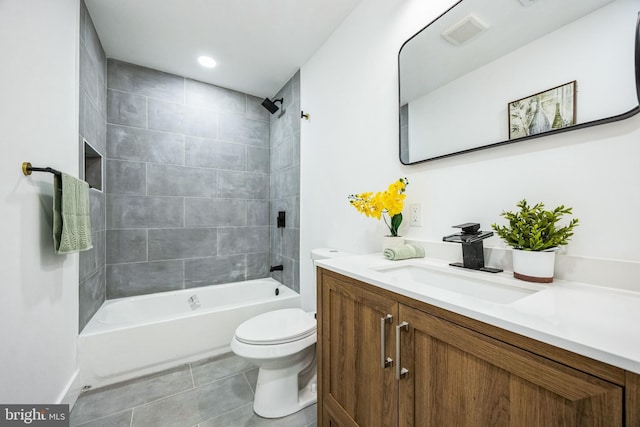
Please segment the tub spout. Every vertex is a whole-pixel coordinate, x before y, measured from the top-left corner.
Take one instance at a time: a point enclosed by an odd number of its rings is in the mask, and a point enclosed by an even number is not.
[[[275,266],[271,266],[270,268],[270,272],[279,271],[283,271],[283,265],[277,265]]]

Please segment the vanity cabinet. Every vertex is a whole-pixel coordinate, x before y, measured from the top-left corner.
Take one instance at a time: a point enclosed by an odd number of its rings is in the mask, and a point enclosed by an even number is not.
[[[640,426],[638,400],[640,396],[638,376],[620,369],[498,328],[323,269],[318,268],[318,425],[323,427],[466,426]]]

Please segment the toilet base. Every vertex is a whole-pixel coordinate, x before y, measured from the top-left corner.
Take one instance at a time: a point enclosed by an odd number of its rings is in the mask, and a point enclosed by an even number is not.
[[[264,366],[260,367],[256,387],[253,409],[256,414],[265,418],[278,418],[293,414],[317,402],[317,383],[315,357],[315,351],[313,347],[302,360],[293,366],[283,369],[269,369]]]

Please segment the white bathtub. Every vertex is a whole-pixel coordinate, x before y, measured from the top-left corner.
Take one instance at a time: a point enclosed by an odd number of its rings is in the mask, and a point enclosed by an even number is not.
[[[300,295],[271,278],[241,282],[109,300],[104,303],[79,336],[78,355],[82,385],[94,388],[156,372],[185,363],[228,352],[231,339],[237,326],[244,321],[258,314],[277,309],[300,307]],[[201,304],[196,308],[189,300],[192,296],[196,296]],[[280,295],[274,295],[277,287]]]

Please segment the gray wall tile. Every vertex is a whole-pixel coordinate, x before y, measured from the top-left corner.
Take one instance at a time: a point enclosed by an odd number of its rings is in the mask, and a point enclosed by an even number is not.
[[[105,262],[105,248],[106,242],[104,229],[101,231],[92,231],[92,240],[93,248],[79,253],[79,280],[81,281],[85,280],[96,272],[100,268],[104,266]]]
[[[266,200],[248,200],[247,203],[247,226],[263,226],[270,225],[269,207],[270,203]],[[273,218],[273,224],[275,224],[275,216],[271,218]]]
[[[273,185],[272,190],[272,194],[279,198],[283,198],[295,196],[299,196],[300,192],[299,167],[291,167],[278,172],[272,173],[271,178]]]
[[[282,114],[271,116],[260,104],[263,99],[119,61],[109,60],[107,80],[110,91],[106,133],[108,165],[107,176],[107,270],[108,294],[121,296],[172,289],[177,285],[165,281],[156,286],[154,277],[162,264],[155,260],[184,263],[186,286],[193,287],[268,276],[270,249],[274,245],[269,243],[271,216],[270,201],[283,201],[288,212],[288,227],[299,226],[298,214],[299,174],[288,170],[297,163],[299,139],[278,141],[279,158],[275,164],[283,168],[280,178],[271,178],[270,128],[299,107],[299,100],[293,99],[296,81],[289,82],[281,92],[286,98]],[[278,257],[292,264],[293,260],[282,255],[284,238],[277,241]],[[134,283],[123,285],[127,273]],[[145,119],[143,100],[147,103]],[[289,269],[287,278],[295,273]]]
[[[152,195],[177,196],[198,197],[216,197],[217,174],[215,170],[208,169],[166,165],[148,164],[147,169],[147,194]]]
[[[185,142],[185,165],[212,168],[244,171],[247,163],[246,147],[242,144],[221,142],[213,140],[198,138],[186,137]]]
[[[227,199],[185,198],[185,227],[210,227],[233,226],[243,226],[247,225],[247,201],[243,200]]]
[[[198,137],[213,139],[218,138],[218,120],[217,115],[214,111],[155,99],[148,99],[148,128],[150,129],[182,134]]]
[[[246,106],[246,94],[239,92],[189,79],[185,79],[185,100],[187,105],[203,108],[226,112],[240,114],[245,114]]]
[[[141,263],[119,264],[107,265],[107,298],[109,299],[160,292],[183,289],[184,273],[183,260],[172,260],[170,261],[158,261]]]
[[[106,167],[106,172],[107,182],[106,189],[109,194],[146,195],[146,163],[128,161],[114,160],[107,160]]]
[[[105,270],[104,266],[93,272],[93,274],[79,283],[79,330],[80,333],[98,310],[105,300],[106,296],[105,285]]]
[[[282,230],[283,241],[282,239],[282,252],[283,256],[293,259],[299,259],[299,229],[286,228]]]
[[[181,227],[184,223],[184,203],[182,198],[174,197],[143,197],[123,195],[107,195],[107,226],[109,230],[127,228],[144,228]]]
[[[78,163],[82,170],[84,159],[84,137],[97,150],[104,155],[106,151],[106,103],[105,70],[106,58],[84,1],[80,1],[79,10],[79,37],[79,140],[80,146]],[[104,193],[91,188],[89,194],[93,249],[81,252],[79,256],[79,327],[81,331],[104,301],[106,292],[105,283],[106,219],[106,202]],[[90,174],[83,178],[90,179]]]
[[[189,288],[242,281],[246,279],[246,261],[244,255],[232,255],[230,256],[220,256],[213,258],[190,259],[185,260],[185,287]]]
[[[218,232],[218,250],[220,255],[235,254],[241,254],[269,252],[269,227],[242,227],[240,228],[234,227],[232,228],[221,228]]]
[[[90,211],[91,227],[92,231],[104,230],[106,229],[105,210],[106,202],[104,193],[94,189],[89,189],[90,205]]]
[[[136,95],[109,89],[107,93],[107,120],[109,123],[146,128],[147,124],[147,98],[144,96]]]
[[[107,87],[133,93],[176,102],[183,102],[184,98],[184,78],[159,71],[120,61],[109,58],[107,66]]]
[[[276,145],[272,148],[271,166],[271,170],[275,172],[280,171],[288,167],[293,166],[294,162],[293,157],[294,153],[293,146],[293,134],[289,137],[284,139],[280,144]]]
[[[218,197],[225,198],[263,199],[269,198],[269,184],[268,182],[269,176],[264,174],[250,173],[244,173],[229,171],[221,171],[218,175]]]
[[[270,172],[270,150],[266,148],[251,146],[247,146],[247,171],[255,172],[268,173]]]
[[[86,47],[83,43],[80,43],[79,52],[79,80],[80,88],[84,90],[88,97],[96,104],[97,104],[99,86],[99,79],[97,70]]]
[[[178,259],[208,257],[217,255],[217,229],[213,228],[206,228],[190,229],[181,228],[177,229],[151,229],[148,231],[149,235],[149,261],[157,260]]]
[[[270,260],[270,255],[268,251],[263,253],[247,254],[246,257],[246,279],[249,280],[267,277],[269,276]]]
[[[129,229],[127,230],[107,230],[106,235],[107,246],[106,259],[108,264],[129,263],[147,261],[147,229]]]
[[[254,120],[239,116],[228,114],[220,114],[220,134],[219,139],[225,141],[242,143],[264,147],[269,147],[269,123],[259,120]]]
[[[271,115],[261,104],[263,102],[263,98],[259,98],[251,95],[247,95],[247,118],[265,121],[269,123]]]
[[[94,103],[87,99],[84,105],[84,137],[99,153],[105,153],[106,129],[106,123],[104,117],[101,116]]]
[[[116,159],[151,162],[169,164],[184,164],[184,136],[114,125],[107,125],[107,156],[112,159]]]

